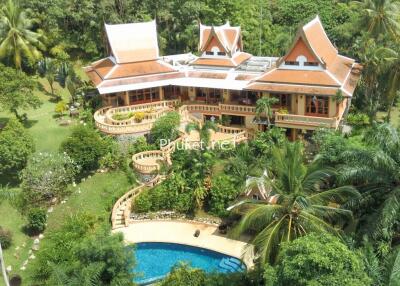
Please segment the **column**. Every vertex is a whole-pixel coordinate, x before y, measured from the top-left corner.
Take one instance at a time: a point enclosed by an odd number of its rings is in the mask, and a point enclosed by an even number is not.
[[[125,91],[124,98],[125,96],[125,100],[124,101],[126,106],[129,106],[130,104],[129,96],[129,92],[127,91]]]
[[[159,87],[159,95],[160,101],[163,101],[164,99],[164,88],[163,87]]]

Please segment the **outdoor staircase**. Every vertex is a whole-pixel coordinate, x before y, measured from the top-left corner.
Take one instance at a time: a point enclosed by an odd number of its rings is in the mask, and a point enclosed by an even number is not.
[[[130,208],[131,202],[131,200],[126,200],[128,201],[125,201],[117,208],[116,213],[116,217],[115,221],[114,228],[118,228],[125,227],[125,223],[124,212],[127,208]]]
[[[229,273],[240,272],[245,270],[245,266],[239,260],[235,258],[223,258],[219,264],[219,267],[223,273]]]

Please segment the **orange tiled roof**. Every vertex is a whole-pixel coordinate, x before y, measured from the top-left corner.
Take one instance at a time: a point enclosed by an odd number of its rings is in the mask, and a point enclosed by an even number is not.
[[[276,68],[267,73],[260,78],[257,79],[258,82],[282,83],[303,84],[309,84],[325,86],[340,86],[327,72],[318,70],[300,70],[278,69]]]
[[[200,65],[211,66],[232,67],[236,67],[238,66],[247,60],[251,57],[251,54],[246,53],[242,52],[237,52],[232,58],[224,57],[200,57],[190,64],[193,65]]]
[[[217,39],[222,45],[227,53],[231,54],[234,50],[234,47],[238,45],[240,51],[242,47],[241,44],[241,34],[240,27],[231,27],[228,21],[225,25],[217,26],[208,26],[200,24],[200,33],[199,50],[204,51],[207,47],[208,43],[211,41],[212,37],[217,37]]]
[[[318,91],[322,94],[329,94],[333,92],[326,90],[320,90],[319,87],[325,86],[338,87],[348,96],[352,95],[359,77],[350,75],[355,62],[354,60],[340,55],[327,36],[318,15],[317,17],[304,26],[300,29],[292,46],[286,55],[279,60],[275,69],[269,71],[254,81],[254,83],[269,83],[258,86],[267,92],[269,87],[271,92],[284,89],[296,91],[308,92],[312,93]],[[292,67],[284,65],[285,60],[293,61],[298,55],[305,55],[309,62],[315,59],[319,62],[319,67],[314,68],[299,66]],[[355,84],[354,87],[345,88],[351,78]],[[302,90],[299,86],[294,87],[290,85],[307,85]],[[256,85],[249,85],[254,88]],[[280,84],[276,86],[273,84]]]
[[[268,83],[264,83],[254,82],[249,84],[246,88],[246,90],[250,90],[265,91],[273,93],[289,93],[304,94],[327,95],[335,95],[339,88],[337,87],[326,87],[320,86],[300,85],[284,84]]]

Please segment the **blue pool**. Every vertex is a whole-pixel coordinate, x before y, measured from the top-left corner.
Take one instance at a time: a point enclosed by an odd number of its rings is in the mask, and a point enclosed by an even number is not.
[[[205,249],[185,245],[168,243],[139,243],[135,245],[134,255],[136,262],[136,267],[132,270],[135,272],[136,276],[135,282],[141,285],[153,282],[162,278],[170,272],[173,266],[180,262],[186,262],[195,268],[199,268],[207,272],[231,273],[245,270],[245,266],[239,259],[216,252]]]

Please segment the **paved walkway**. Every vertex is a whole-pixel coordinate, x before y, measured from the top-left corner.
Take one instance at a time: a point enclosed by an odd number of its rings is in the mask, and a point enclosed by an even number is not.
[[[254,255],[253,247],[249,244],[241,241],[230,239],[219,234],[217,226],[196,222],[174,221],[168,221],[153,220],[149,221],[145,221],[133,222],[127,227],[117,229],[112,232],[123,232],[126,243],[153,242],[163,242],[183,244],[208,249],[241,259],[245,263],[248,268],[252,268],[254,265],[253,261]],[[200,236],[196,238],[194,234],[197,229],[200,230]]]

